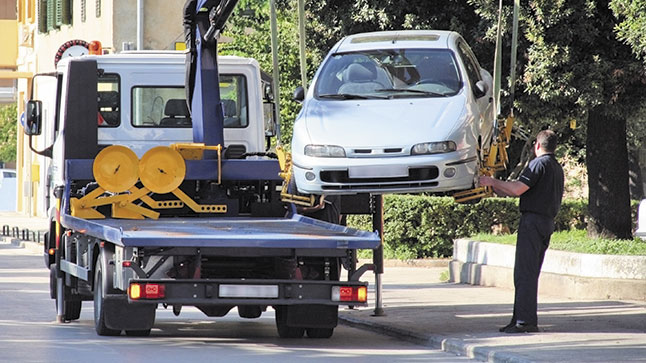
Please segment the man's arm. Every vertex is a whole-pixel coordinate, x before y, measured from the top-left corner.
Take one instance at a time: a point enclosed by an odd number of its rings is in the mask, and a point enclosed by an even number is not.
[[[517,197],[529,190],[529,186],[519,181],[504,181],[500,180],[487,176],[481,176],[479,179],[479,184],[482,186],[491,186],[496,194],[500,196],[508,196]]]

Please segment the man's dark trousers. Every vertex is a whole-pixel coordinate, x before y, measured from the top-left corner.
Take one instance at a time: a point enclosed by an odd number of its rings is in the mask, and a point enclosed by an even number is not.
[[[554,223],[553,218],[534,213],[524,212],[521,216],[517,236],[516,253],[515,257],[514,278],[515,293],[514,310],[512,322],[521,321],[529,325],[537,325],[537,299],[538,281],[541,267],[544,259],[545,253],[549,245],[551,235],[554,229]]]

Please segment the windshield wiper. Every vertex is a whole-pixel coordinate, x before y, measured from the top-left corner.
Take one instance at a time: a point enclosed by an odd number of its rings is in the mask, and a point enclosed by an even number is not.
[[[318,97],[321,98],[340,99],[344,100],[357,99],[376,99],[374,98],[383,99],[387,97],[372,95],[364,95],[354,94],[342,93],[340,94],[319,94]]]
[[[430,96],[443,97],[449,97],[445,94],[429,91],[413,89],[391,88],[385,88],[383,89],[378,89],[375,91],[380,92],[405,92],[416,93]]]

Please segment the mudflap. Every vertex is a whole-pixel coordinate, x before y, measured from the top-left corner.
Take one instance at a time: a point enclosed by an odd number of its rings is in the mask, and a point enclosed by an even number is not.
[[[158,304],[129,304],[126,295],[118,295],[112,294],[105,297],[103,308],[105,312],[105,323],[106,327],[116,330],[146,330],[151,329],[154,324],[155,316],[155,311]]]
[[[285,321],[286,325],[290,327],[317,328],[335,328],[338,323],[338,306],[334,305],[291,305],[282,308],[286,311]]]

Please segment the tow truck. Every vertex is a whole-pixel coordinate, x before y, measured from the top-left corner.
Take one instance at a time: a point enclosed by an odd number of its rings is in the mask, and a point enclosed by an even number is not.
[[[336,326],[339,305],[367,306],[368,284],[359,280],[366,271],[379,270],[379,262],[356,267],[356,250],[380,248],[380,233],[363,231],[299,215],[294,202],[304,202],[286,190],[289,158],[268,151],[269,139],[276,136],[271,84],[264,81],[257,62],[247,58],[217,57],[217,36],[237,1],[197,1],[194,16],[194,62],[186,62],[184,53],[145,52],[61,58],[52,76],[56,81],[56,107],[45,114],[42,101],[31,99],[27,105],[25,129],[33,151],[52,159],[50,194],[56,205],[51,211],[51,226],[44,245],[45,262],[50,271],[50,290],[60,323],[79,319],[83,301],[93,301],[95,331],[102,336],[121,335],[148,336],[153,328],[157,307],[168,307],[178,316],[184,306],[195,306],[209,317],[222,317],[235,307],[242,318],[258,318],[269,306],[274,308],[278,336],[285,338],[330,338]],[[358,198],[357,209],[380,212],[381,204],[370,196]],[[54,140],[45,150],[35,150],[31,137],[42,134],[44,122],[47,136]],[[184,81],[185,68],[192,65],[195,76],[188,82]],[[184,93],[185,85],[192,99],[190,114]],[[101,54],[100,45],[92,43],[91,48]],[[52,120],[43,120],[43,114],[54,115]]]

